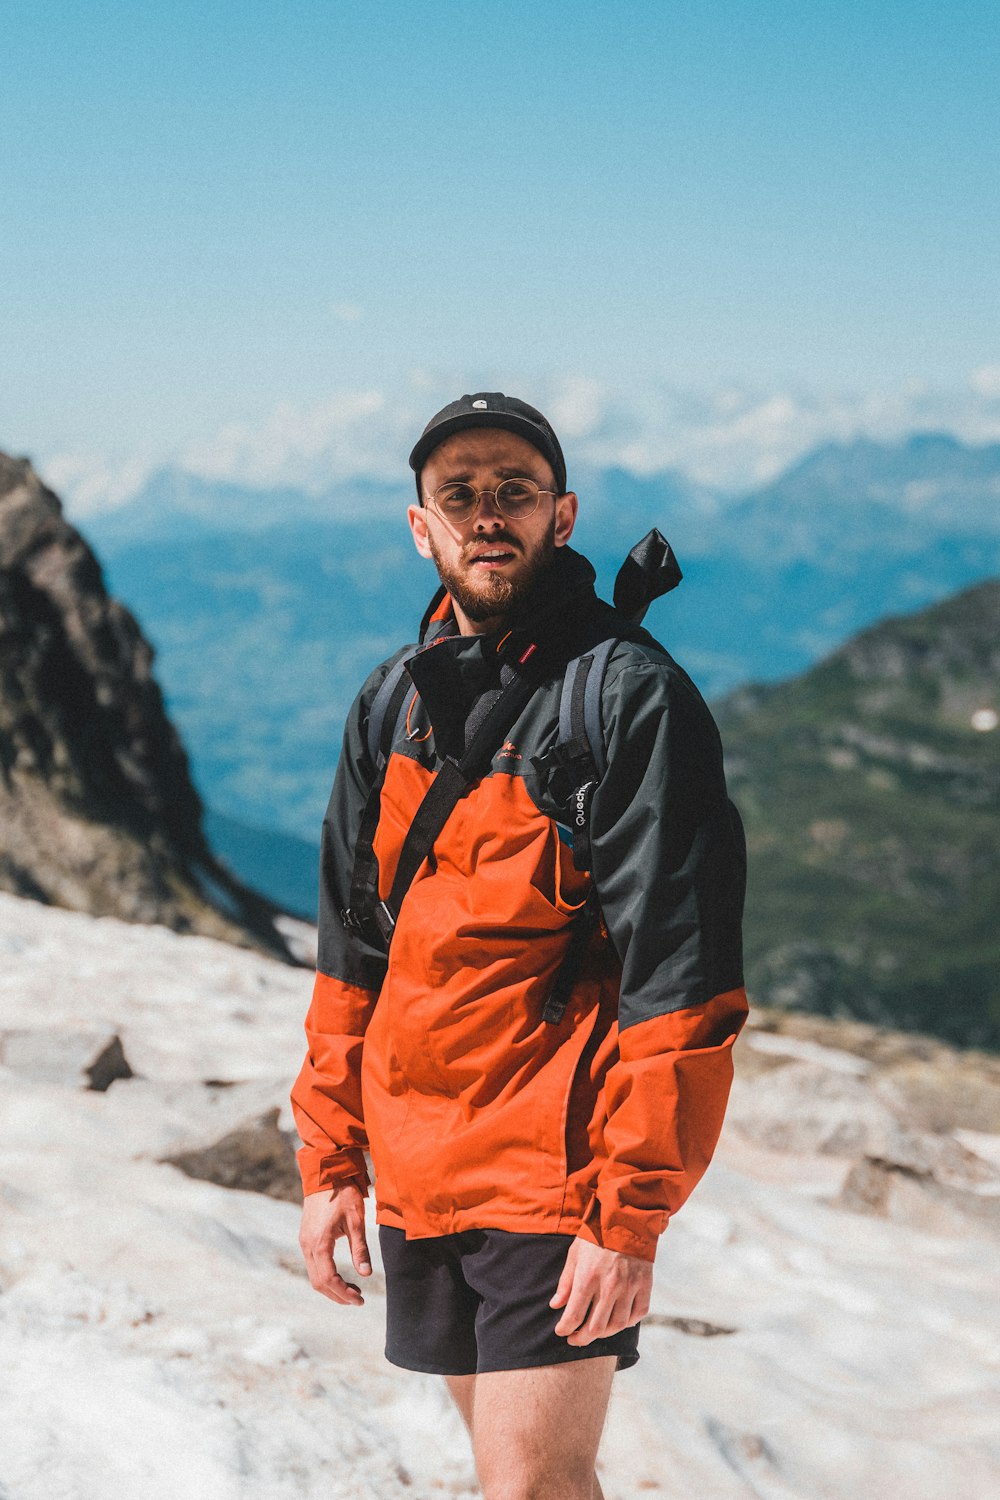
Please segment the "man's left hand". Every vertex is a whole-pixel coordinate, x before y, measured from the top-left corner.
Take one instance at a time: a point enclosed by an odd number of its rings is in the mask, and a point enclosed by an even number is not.
[[[550,1307],[565,1309],[554,1330],[574,1346],[587,1345],[596,1339],[610,1337],[637,1322],[648,1312],[653,1278],[653,1264],[639,1258],[604,1248],[578,1237],[571,1244],[564,1269]]]

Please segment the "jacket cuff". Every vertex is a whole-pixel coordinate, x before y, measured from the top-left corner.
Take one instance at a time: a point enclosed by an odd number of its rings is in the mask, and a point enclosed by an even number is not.
[[[341,1151],[324,1153],[308,1146],[303,1146],[296,1152],[304,1195],[341,1187],[352,1181],[358,1186],[363,1196],[367,1197],[370,1180],[364,1153],[360,1148],[345,1148]]]
[[[577,1236],[604,1248],[650,1262],[654,1262],[659,1236],[666,1227],[669,1216],[666,1212],[634,1211],[628,1212],[619,1207],[611,1210],[603,1208],[599,1198],[595,1196],[592,1206],[577,1232]]]

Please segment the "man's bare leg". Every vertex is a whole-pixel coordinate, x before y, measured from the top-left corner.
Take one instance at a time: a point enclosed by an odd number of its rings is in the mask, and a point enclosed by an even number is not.
[[[485,1500],[604,1500],[594,1467],[605,1420],[616,1361],[613,1355],[543,1367],[448,1378],[448,1388],[472,1434],[475,1458]]]
[[[473,1430],[473,1413],[476,1375],[465,1375],[463,1376],[445,1376],[446,1382],[450,1394],[471,1437]]]

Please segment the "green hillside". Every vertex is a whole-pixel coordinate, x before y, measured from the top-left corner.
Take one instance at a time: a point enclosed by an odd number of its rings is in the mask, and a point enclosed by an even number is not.
[[[733,796],[745,817],[751,857],[747,915],[747,969],[753,994],[762,1002],[929,1031],[961,1044],[1000,1048],[1000,581],[978,585],[928,610],[866,630],[815,668],[783,685],[738,691],[717,705]]]

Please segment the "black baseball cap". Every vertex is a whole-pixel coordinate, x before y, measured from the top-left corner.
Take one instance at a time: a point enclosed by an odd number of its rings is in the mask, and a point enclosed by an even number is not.
[[[443,408],[430,420],[410,455],[409,463],[416,475],[418,496],[420,492],[420,472],[430,453],[450,435],[463,429],[481,427],[499,427],[514,432],[532,444],[548,461],[553,471],[558,492],[566,492],[566,465],[560,444],[551,426],[542,413],[527,403],[499,392],[482,392],[463,396]]]

